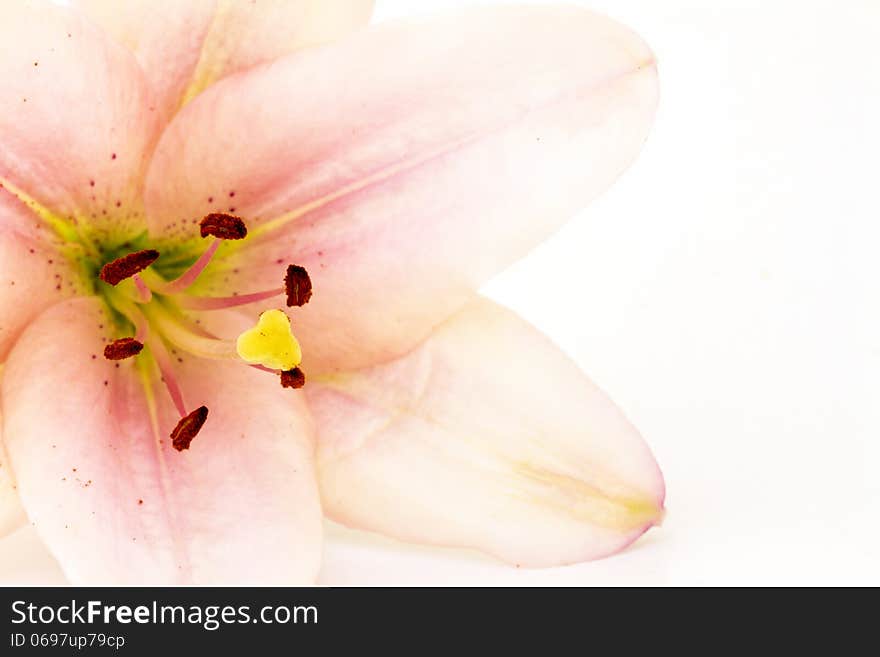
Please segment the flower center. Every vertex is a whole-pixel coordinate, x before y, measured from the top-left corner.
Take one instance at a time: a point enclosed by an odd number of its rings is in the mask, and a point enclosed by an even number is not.
[[[305,377],[299,367],[302,357],[300,346],[292,332],[289,318],[282,309],[272,308],[262,313],[254,327],[240,334],[236,340],[225,340],[215,336],[186,317],[186,310],[209,311],[241,306],[286,295],[286,306],[302,306],[310,299],[312,291],[310,278],[303,267],[288,264],[281,286],[272,289],[227,297],[206,297],[190,294],[189,290],[210,263],[224,240],[240,240],[247,236],[247,228],[242,218],[216,213],[205,216],[199,224],[201,238],[211,238],[210,243],[191,265],[169,280],[156,269],[162,262],[159,251],[148,249],[129,252],[103,264],[98,274],[100,293],[133,333],[117,339],[105,347],[104,357],[115,361],[131,358],[145,359],[155,364],[168,394],[180,416],[180,420],[171,432],[172,445],[180,452],[188,447],[208,418],[208,408],[203,405],[190,412],[175,373],[169,347],[200,358],[230,360],[279,376],[281,385],[286,388],[301,388],[305,382]]]

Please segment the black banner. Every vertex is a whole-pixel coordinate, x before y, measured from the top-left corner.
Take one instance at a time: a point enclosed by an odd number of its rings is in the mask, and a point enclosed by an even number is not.
[[[756,635],[765,650],[774,637],[790,649],[792,640],[807,633],[818,642],[820,631],[830,628],[831,610],[842,611],[841,605],[810,601],[811,596],[782,591],[669,591],[636,589],[283,588],[0,588],[4,633],[0,640],[0,655],[14,655],[37,651],[59,654],[140,654],[164,649],[175,655],[272,648],[271,654],[317,650],[333,655],[359,650],[419,654],[441,650],[470,655],[477,641],[496,650],[510,647],[539,654],[594,652],[616,647],[628,653],[638,645],[678,650],[689,644],[699,647],[708,636],[716,644],[753,646]],[[848,616],[846,636],[861,625],[855,616]]]

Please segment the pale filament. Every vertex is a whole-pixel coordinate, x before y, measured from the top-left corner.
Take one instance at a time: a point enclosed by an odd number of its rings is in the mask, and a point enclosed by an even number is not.
[[[216,310],[240,306],[269,299],[284,294],[285,288],[277,288],[275,289],[253,293],[223,297],[213,297],[183,296],[176,301],[181,307],[193,310]]]
[[[150,302],[152,298],[152,291],[143,280],[139,273],[132,276],[137,292],[137,299],[139,303],[145,304]]]
[[[176,279],[170,282],[162,282],[158,276],[152,277],[150,286],[155,292],[166,295],[174,295],[184,291],[193,284],[211,261],[217,250],[224,240],[215,237],[210,245],[189,269],[188,269]]]
[[[240,361],[234,342],[205,336],[197,334],[182,323],[164,308],[157,306],[146,310],[147,316],[160,332],[171,343],[182,350],[198,357],[215,360],[229,360]]]
[[[170,357],[161,338],[150,332],[148,320],[138,307],[120,294],[113,291],[109,293],[113,298],[114,306],[119,309],[134,326],[136,330],[135,339],[148,346],[153,354],[161,374],[162,380],[177,411],[183,417],[187,415],[186,409],[180,387],[174,375]]]

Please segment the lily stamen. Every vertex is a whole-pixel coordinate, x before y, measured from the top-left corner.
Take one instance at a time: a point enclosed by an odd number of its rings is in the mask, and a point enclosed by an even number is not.
[[[302,306],[308,302],[312,295],[312,283],[307,271],[304,267],[292,264],[287,267],[283,287],[258,292],[222,297],[203,297],[193,296],[183,297],[178,301],[181,307],[194,310],[216,310],[237,307],[269,299],[282,294],[286,295],[286,303],[288,307]]]
[[[207,418],[208,410],[206,406],[201,406],[181,419],[171,433],[172,445],[176,450],[181,451],[188,449],[193,439],[198,433],[204,424]]]
[[[168,283],[153,285],[154,291],[167,295],[174,295],[184,291],[193,284],[211,261],[222,243],[227,240],[241,240],[247,236],[247,228],[245,222],[240,218],[232,215],[220,213],[213,213],[205,216],[200,223],[200,234],[203,238],[214,237],[213,241],[192,266],[176,279]]]
[[[288,306],[301,306],[308,302],[312,294],[311,279],[303,266],[289,265],[286,269],[283,286],[259,292],[228,297],[200,297],[184,294],[211,262],[223,241],[244,239],[248,228],[240,218],[224,214],[209,214],[200,223],[200,236],[213,239],[206,249],[184,273],[169,282],[151,266],[159,256],[158,250],[145,250],[131,253],[104,265],[100,273],[100,279],[113,287],[130,277],[133,285],[104,290],[111,305],[135,326],[135,336],[116,339],[105,347],[104,354],[109,361],[136,357],[148,346],[170,399],[181,418],[171,433],[173,447],[179,451],[186,450],[207,419],[207,407],[202,406],[188,413],[181,388],[175,376],[173,360],[166,344],[196,357],[214,360],[233,360],[278,376],[284,388],[301,388],[305,383],[305,376],[298,366],[302,358],[300,346],[292,332],[289,318],[282,310],[274,309],[262,313],[255,327],[239,335],[236,340],[224,340],[210,333],[188,318],[181,310],[214,310],[251,304],[284,295]]]
[[[310,299],[312,295],[312,284],[308,273],[304,267],[297,265],[288,265],[284,281],[287,298],[287,304],[289,307],[296,306],[301,306],[307,303]]]
[[[123,360],[137,355],[144,349],[144,344],[134,338],[127,337],[116,340],[106,346],[104,350],[104,357],[109,360]]]
[[[200,234],[203,238],[211,236],[224,240],[239,240],[244,239],[247,235],[247,228],[245,222],[239,217],[223,213],[212,213],[205,216],[200,223]]]
[[[148,249],[128,254],[103,265],[99,275],[100,279],[112,286],[115,286],[122,281],[135,275],[149,267],[160,255],[158,251],[152,249]]]

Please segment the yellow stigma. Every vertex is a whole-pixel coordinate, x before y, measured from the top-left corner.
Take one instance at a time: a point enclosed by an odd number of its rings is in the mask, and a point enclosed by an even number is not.
[[[237,339],[236,348],[238,355],[249,364],[258,364],[270,369],[285,371],[291,370],[300,364],[302,357],[300,345],[292,333],[289,319],[283,311],[274,309],[262,312],[256,326],[242,333]]]

